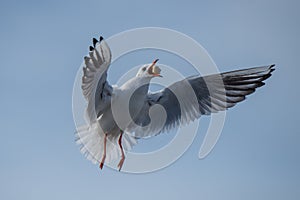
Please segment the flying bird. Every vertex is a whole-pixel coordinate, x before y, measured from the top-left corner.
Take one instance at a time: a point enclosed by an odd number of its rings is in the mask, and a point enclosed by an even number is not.
[[[139,70],[135,76],[120,86],[113,86],[108,83],[107,78],[107,72],[111,62],[112,55],[109,47],[101,35],[99,41],[93,37],[93,44],[89,49],[89,55],[84,57],[83,72],[81,89],[87,102],[85,114],[87,125],[78,128],[76,134],[76,142],[81,145],[81,152],[90,160],[94,163],[99,163],[99,167],[102,169],[105,162],[109,162],[113,160],[120,159],[118,165],[120,171],[125,161],[125,152],[130,150],[133,145],[137,144],[137,140],[144,137],[150,137],[158,134],[186,124],[197,119],[202,115],[207,115],[225,110],[244,100],[246,96],[254,92],[259,87],[264,85],[264,81],[270,77],[275,65],[263,66],[204,76],[195,75],[176,82],[161,90],[154,92],[149,92],[149,85],[152,79],[156,77],[162,77],[160,68],[157,64],[159,59],[155,59],[152,63],[143,65]]]

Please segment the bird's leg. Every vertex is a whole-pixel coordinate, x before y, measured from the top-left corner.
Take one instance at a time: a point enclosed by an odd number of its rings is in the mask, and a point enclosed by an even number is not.
[[[119,146],[121,150],[121,155],[122,153],[121,157],[121,161],[120,159],[118,166],[119,168],[119,172],[120,171],[123,165],[125,158],[125,156],[122,145],[122,138],[123,132],[122,130],[118,141]]]
[[[99,166],[102,171],[102,167],[103,168],[106,156],[106,146],[107,134],[105,134],[104,139],[104,148],[103,146],[104,149],[102,158],[101,162]]]

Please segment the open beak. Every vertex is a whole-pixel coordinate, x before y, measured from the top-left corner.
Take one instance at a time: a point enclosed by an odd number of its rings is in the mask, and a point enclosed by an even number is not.
[[[160,74],[161,69],[157,66],[154,65],[158,62],[159,59],[157,59],[153,61],[148,70],[149,74],[150,74],[156,77],[162,77]]]

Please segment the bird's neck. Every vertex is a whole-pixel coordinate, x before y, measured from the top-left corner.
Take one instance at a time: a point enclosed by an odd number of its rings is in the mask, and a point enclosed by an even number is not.
[[[136,91],[136,89],[138,93],[142,95],[146,95],[148,93],[150,81],[151,81],[151,78],[145,77],[135,77],[129,80],[124,84],[121,87],[122,90],[125,90]]]

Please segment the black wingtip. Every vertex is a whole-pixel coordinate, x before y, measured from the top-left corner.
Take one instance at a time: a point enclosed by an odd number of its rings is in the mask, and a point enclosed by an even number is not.
[[[99,41],[95,38],[93,38],[93,46],[95,47],[97,42]]]
[[[89,50],[92,51],[94,50],[94,47],[90,46],[89,45]]]
[[[275,69],[275,64],[271,64],[273,65],[270,65],[269,69],[272,70],[269,72],[273,72]]]
[[[104,39],[101,35],[99,39],[100,41],[100,42]]]
[[[271,64],[270,67],[270,68],[274,68],[275,66],[275,64]]]

